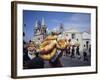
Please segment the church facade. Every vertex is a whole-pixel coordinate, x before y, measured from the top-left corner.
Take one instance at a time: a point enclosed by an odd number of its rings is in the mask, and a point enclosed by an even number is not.
[[[45,22],[43,17],[41,22],[37,20],[36,20],[34,28],[33,32],[34,30],[34,34],[33,41],[37,42],[36,43],[36,44],[40,44],[42,42],[40,41],[44,41],[42,40],[47,36],[47,32],[46,27],[47,29]]]

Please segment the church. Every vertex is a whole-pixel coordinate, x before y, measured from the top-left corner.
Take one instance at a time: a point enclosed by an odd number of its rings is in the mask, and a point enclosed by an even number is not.
[[[33,41],[37,42],[36,43],[36,44],[40,44],[42,42],[40,41],[44,41],[42,40],[47,36],[47,32],[46,27],[47,29],[45,22],[43,17],[41,22],[37,20],[36,20],[34,28],[33,32],[34,30],[34,34]]]

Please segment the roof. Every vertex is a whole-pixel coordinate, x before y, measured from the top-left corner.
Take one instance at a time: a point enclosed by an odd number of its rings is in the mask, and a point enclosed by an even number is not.
[[[69,28],[71,29],[66,29],[66,31],[64,32],[69,33],[82,33],[80,31],[75,28]]]

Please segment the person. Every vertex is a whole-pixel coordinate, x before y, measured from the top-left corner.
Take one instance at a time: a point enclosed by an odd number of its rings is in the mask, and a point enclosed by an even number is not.
[[[80,55],[79,48],[79,46],[77,46],[76,49],[76,54],[79,55]]]
[[[38,51],[40,53],[40,57],[43,58],[43,59],[48,61],[55,55],[56,51],[56,45],[57,41],[56,40],[57,36],[56,35],[55,36],[53,32],[52,34],[48,36],[43,40],[39,46],[39,49],[37,49],[37,53]]]
[[[69,54],[70,49],[69,48],[67,45],[65,50],[66,52],[66,56],[70,55]]]
[[[57,50],[56,54],[55,55],[49,62],[52,67],[63,67],[62,62],[61,64],[60,58],[61,58],[66,47],[66,41],[63,39],[58,39],[57,42],[56,46]],[[62,47],[62,45],[63,45],[63,46]]]
[[[44,61],[39,55],[40,53],[35,52],[35,57],[26,63],[27,68],[25,69],[33,69],[40,68],[44,68]]]
[[[76,54],[78,59],[81,59],[80,51],[79,50],[79,46],[76,46]]]
[[[59,34],[55,33],[52,33],[52,34],[46,37],[46,40],[45,38],[41,45],[41,49],[39,51],[41,55],[41,59],[42,58],[45,60],[49,61],[50,66],[53,67],[62,67],[62,65],[60,59],[63,53],[63,48],[61,48],[66,46],[62,46],[63,41],[64,42],[63,38],[61,41],[60,37],[61,39],[61,35],[58,37]]]
[[[79,57],[80,53],[79,51],[80,47],[79,49],[80,45],[80,44],[77,38],[75,45],[76,47],[76,53]]]
[[[72,45],[72,47],[71,58],[74,58],[75,56],[75,52],[74,45]]]
[[[53,67],[60,67],[61,66],[59,58],[61,57],[58,57],[57,50],[57,36],[58,34],[52,32],[51,35],[47,36],[42,42],[40,45],[40,46],[39,50],[36,50],[40,53],[40,57],[44,60],[48,61],[50,66]]]
[[[88,47],[89,44],[89,41],[86,41],[86,47],[88,50],[89,45]]]
[[[71,47],[71,39],[69,39],[67,43],[66,54],[67,55],[65,56],[70,55]]]
[[[28,56],[27,44],[25,40],[23,38],[23,68],[25,68],[25,66],[26,62],[30,60],[30,58]],[[25,32],[23,32],[23,36],[25,39]]]
[[[28,52],[28,56],[30,59],[30,60],[34,58],[35,56],[35,54],[34,54],[36,50],[36,48],[34,42],[30,41],[27,48]]]
[[[76,52],[76,56],[79,60],[81,58],[80,51],[80,43],[77,37],[75,44],[75,46],[76,50],[75,48]]]
[[[87,49],[85,45],[84,44],[83,53],[83,59],[84,61],[88,61],[87,53]]]
[[[89,45],[89,52],[91,55],[91,45]]]
[[[67,47],[68,42],[67,37],[62,34],[60,34],[59,36],[58,34],[57,41],[57,49],[60,49],[61,50],[63,55],[65,55]]]
[[[55,56],[49,61],[51,67],[62,67],[62,65],[60,61],[60,57],[62,56],[62,51],[61,50],[57,50],[57,52]]]
[[[30,69],[39,68],[43,68],[44,67],[44,63],[43,59],[42,59],[37,55],[40,54],[36,52],[36,48],[34,43],[31,41],[28,43],[27,50],[28,50],[28,54],[27,54],[29,58],[29,59],[24,65],[24,69]]]
[[[23,66],[27,61],[31,60],[30,59],[28,55],[27,44],[26,42],[23,42]]]

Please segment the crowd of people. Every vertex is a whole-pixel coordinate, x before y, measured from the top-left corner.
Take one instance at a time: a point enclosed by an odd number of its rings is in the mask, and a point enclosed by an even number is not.
[[[50,66],[53,67],[63,67],[62,62],[61,64],[60,58],[62,58],[62,54],[63,55],[67,56],[65,57],[70,56],[70,58],[75,58],[77,54],[79,60],[81,58],[80,47],[80,43],[78,39],[77,38],[74,44],[72,44],[72,40],[70,39],[66,40],[68,39],[64,39],[58,38],[58,34],[56,34],[52,33],[52,34],[46,37],[39,45],[35,44],[35,42],[31,41],[28,42],[30,43],[26,43],[24,40],[23,45],[24,43],[23,48],[23,65],[24,67],[22,68],[27,69],[42,68],[44,68],[45,60],[48,61]],[[87,52],[91,53],[91,47],[90,45],[88,49],[86,46],[86,44],[84,44],[83,49],[83,53],[82,51],[83,55],[84,61],[88,61],[87,53],[89,53]]]

